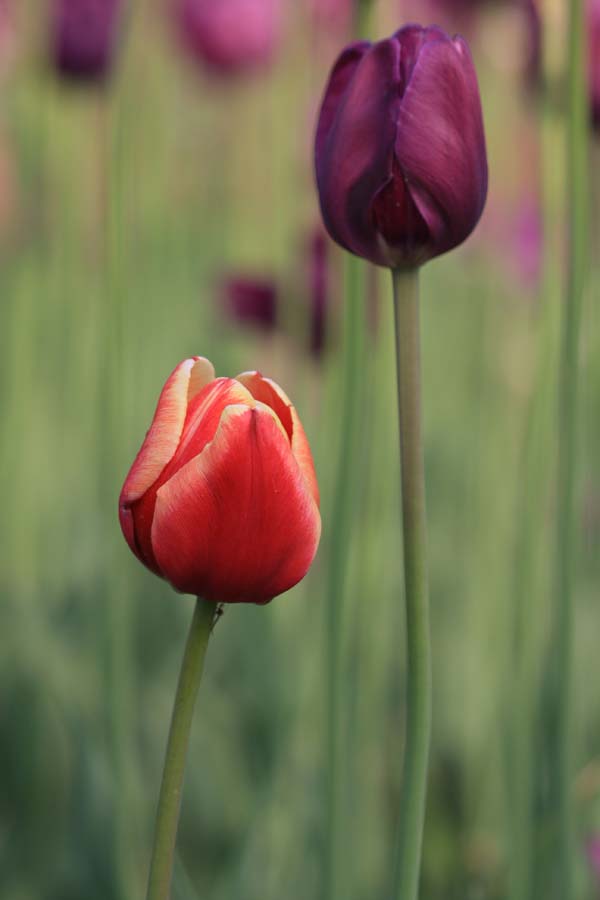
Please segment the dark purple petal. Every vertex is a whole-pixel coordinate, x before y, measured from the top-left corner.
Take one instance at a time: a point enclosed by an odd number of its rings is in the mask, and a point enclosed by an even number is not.
[[[344,247],[381,265],[387,265],[387,258],[373,226],[370,207],[373,197],[391,177],[399,100],[399,72],[400,48],[397,42],[391,39],[371,46],[360,44],[350,48],[343,54],[335,68],[325,96],[317,133],[316,154],[316,169],[322,214],[327,228],[333,238]]]
[[[487,193],[487,164],[483,122],[476,76],[468,47],[461,38],[453,40],[432,40],[423,45],[400,107],[396,143],[396,156],[412,197],[428,227],[436,255],[458,245],[471,233],[482,213]]]

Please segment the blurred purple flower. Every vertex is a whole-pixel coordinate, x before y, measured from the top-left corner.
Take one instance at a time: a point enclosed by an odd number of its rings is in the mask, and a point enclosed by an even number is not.
[[[308,289],[310,308],[310,328],[309,345],[312,356],[317,359],[321,358],[325,349],[327,334],[327,321],[331,290],[329,264],[329,253],[328,240],[321,227],[316,227],[309,240],[308,267]]]
[[[276,283],[272,280],[238,275],[224,278],[220,287],[220,299],[226,312],[238,323],[246,325],[253,325],[267,333],[272,332],[276,328],[278,297],[278,291]]]
[[[57,70],[65,78],[76,81],[103,81],[110,71],[118,36],[118,23],[122,8],[122,0],[55,0],[52,24],[52,55]]]
[[[184,44],[193,56],[208,67],[222,74],[232,74],[262,67],[270,61],[281,37],[282,23],[282,0],[176,0],[176,17]]]
[[[332,238],[344,248],[377,264],[390,267],[414,267],[459,245],[469,236],[482,214],[487,192],[487,162],[481,107],[476,75],[469,50],[462,37],[451,39],[440,28],[409,25],[379,43],[356,42],[345,49],[334,66],[324,96],[317,129],[315,152],[316,176],[323,219]]]
[[[588,28],[589,52],[588,56],[589,62],[589,83],[592,121],[595,129],[600,130],[600,0],[588,0]]]

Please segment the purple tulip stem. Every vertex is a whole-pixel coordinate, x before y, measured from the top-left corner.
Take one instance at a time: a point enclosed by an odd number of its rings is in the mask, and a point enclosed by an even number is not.
[[[177,832],[180,813],[185,766],[195,703],[203,670],[208,641],[217,615],[217,606],[198,597],[188,636],[177,686],[168,740],[156,819],[153,847],[147,893],[147,900],[169,900]]]
[[[393,271],[401,468],[404,570],[407,637],[406,712],[405,744],[395,877],[393,896],[397,900],[416,900],[418,893],[424,824],[431,721],[432,689],[426,536],[425,474],[421,422],[421,410],[418,269]]]

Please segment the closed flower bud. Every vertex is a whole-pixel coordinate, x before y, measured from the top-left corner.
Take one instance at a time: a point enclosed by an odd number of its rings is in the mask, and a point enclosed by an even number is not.
[[[76,81],[102,81],[109,74],[118,36],[118,27],[122,4],[122,0],[55,0],[52,27],[52,51],[55,67],[61,75],[68,79]]]
[[[335,64],[323,100],[317,129],[315,155],[317,183],[324,222],[331,236],[346,249],[383,267],[414,267],[459,245],[469,236],[482,214],[487,192],[487,163],[481,107],[476,76],[468,46],[461,37],[450,38],[439,28],[408,25],[390,38],[374,44],[358,42],[345,49]]]
[[[150,570],[169,581],[178,591],[195,594],[213,602],[247,602],[265,604],[303,579],[316,553],[320,535],[319,493],[309,445],[294,407],[278,385],[254,371],[233,378],[216,378],[212,364],[198,356],[181,363],[170,376],[161,394],[152,424],[122,489],[119,504],[120,525],[131,549]]]
[[[271,60],[280,37],[282,13],[280,0],[190,0],[175,0],[178,23],[184,44],[192,55],[209,68],[223,74],[233,74],[262,67]]]

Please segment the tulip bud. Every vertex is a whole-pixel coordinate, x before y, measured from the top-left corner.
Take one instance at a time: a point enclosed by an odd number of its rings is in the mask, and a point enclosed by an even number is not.
[[[372,44],[361,42],[347,46],[335,64],[324,95],[317,129],[315,155],[317,183],[324,222],[331,236],[347,250],[378,265],[390,267],[414,267],[459,245],[469,236],[482,214],[487,192],[487,164],[481,107],[476,76],[468,46],[461,37],[449,38],[440,28],[408,25],[388,39]]]
[[[278,385],[254,371],[232,378],[215,378],[214,368],[205,358],[195,357],[179,364],[164,386],[150,430],[125,481],[118,504],[122,531],[132,551],[150,570],[169,581],[180,592],[195,594],[213,602],[248,602],[263,604],[295,585],[306,574],[317,551],[320,535],[319,493],[309,445],[294,407]]]
[[[176,0],[177,20],[184,44],[192,55],[209,68],[225,75],[258,68],[270,61],[280,37],[281,25],[281,0],[191,0]]]
[[[242,324],[253,324],[266,333],[272,332],[276,328],[277,316],[278,294],[276,283],[272,280],[240,276],[235,276],[224,279],[220,289],[220,298],[224,307],[232,318]]]
[[[105,79],[110,70],[118,35],[118,22],[121,12],[122,0],[55,0],[52,38],[53,44],[52,53],[56,68],[62,76],[75,81],[101,81]]]

